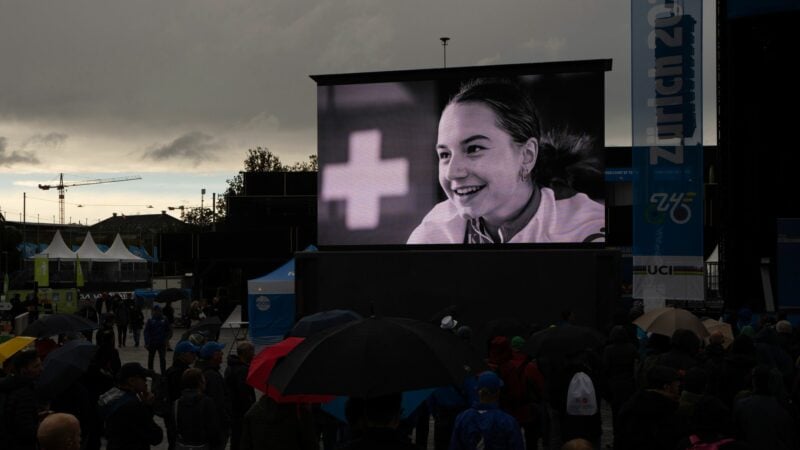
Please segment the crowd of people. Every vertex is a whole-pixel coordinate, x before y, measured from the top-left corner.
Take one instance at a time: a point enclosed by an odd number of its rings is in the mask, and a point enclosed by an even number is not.
[[[75,333],[61,337],[65,342],[96,338],[97,350],[87,370],[66,388],[44,395],[36,386],[49,352],[43,346],[19,352],[4,363],[0,387],[2,447],[11,449],[144,450],[163,443],[171,450],[326,449],[419,448],[452,449],[601,449],[601,443],[618,450],[711,448],[730,449],[798,449],[800,385],[800,337],[786,317],[763,315],[755,322],[747,309],[730,316],[735,338],[730,343],[720,333],[703,340],[690,331],[678,329],[670,336],[646,333],[631,322],[643,311],[636,309],[610,329],[605,340],[572,352],[531,354],[525,342],[548,330],[535,330],[515,336],[497,335],[477,343],[470,328],[448,315],[439,324],[443,333],[453,333],[473,347],[486,345],[486,366],[460,384],[436,388],[416,410],[402,412],[402,392],[369,399],[349,398],[345,407],[346,425],[331,418],[316,403],[276,401],[268,395],[261,395],[246,379],[256,351],[250,342],[241,342],[225,361],[225,345],[200,334],[176,343],[169,368],[165,366],[171,327],[162,308],[155,304],[147,321],[137,317],[137,304],[123,301],[97,319],[103,323],[94,336]],[[120,361],[118,347],[125,345],[130,330],[136,347],[140,344],[136,329],[142,329],[149,365]],[[554,327],[574,327],[567,312]],[[609,405],[611,423],[604,423],[603,405]],[[156,353],[160,361],[157,373],[153,368]],[[614,434],[603,438],[604,429]]]

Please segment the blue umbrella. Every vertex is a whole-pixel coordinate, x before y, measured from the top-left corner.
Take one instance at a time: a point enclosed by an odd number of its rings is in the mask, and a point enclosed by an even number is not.
[[[290,333],[290,336],[297,337],[308,337],[320,331],[339,325],[361,319],[363,317],[355,312],[350,310],[338,309],[324,311],[309,315],[302,318],[295,324]]]
[[[427,388],[418,390],[408,391],[402,393],[402,404],[401,402],[402,412],[401,419],[405,419],[418,408],[421,403],[428,399],[435,389],[433,388]],[[345,412],[345,407],[348,397],[346,396],[338,396],[330,402],[321,405],[321,409],[341,421],[347,423]]]

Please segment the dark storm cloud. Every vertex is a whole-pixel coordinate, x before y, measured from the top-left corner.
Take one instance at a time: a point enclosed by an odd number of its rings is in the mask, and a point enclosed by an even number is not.
[[[193,131],[179,137],[168,144],[159,147],[145,153],[144,158],[157,161],[174,160],[187,160],[192,162],[196,166],[205,161],[216,160],[217,158],[214,152],[223,146],[211,136],[201,132]]]
[[[28,164],[39,164],[40,162],[36,156],[32,152],[20,151],[8,151],[7,146],[7,139],[4,137],[0,137],[0,166],[11,168],[13,165],[21,163]]]
[[[68,136],[66,134],[57,132],[50,132],[52,133],[42,134],[38,133],[32,136],[25,141],[22,146],[23,148],[32,147],[57,147],[65,142]]]

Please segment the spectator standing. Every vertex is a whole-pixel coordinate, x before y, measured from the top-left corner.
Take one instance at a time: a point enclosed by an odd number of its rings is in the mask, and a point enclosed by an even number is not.
[[[187,341],[180,341],[175,348],[175,357],[172,365],[166,372],[167,389],[169,405],[173,405],[180,397],[182,392],[182,378],[185,371],[189,369],[196,360],[200,348]],[[174,414],[170,411],[164,418],[168,441],[168,446],[169,450],[173,449],[177,440],[177,434]],[[205,391],[205,377],[203,380],[203,388]]]
[[[460,414],[456,420],[450,446],[450,450],[474,450],[480,448],[493,449],[524,450],[522,435],[519,425],[513,417],[499,409],[498,402],[503,383],[499,376],[490,370],[479,374],[477,383],[479,402]]]
[[[57,413],[46,416],[39,426],[37,432],[37,438],[40,450],[80,450],[81,446],[81,428],[80,423],[76,417],[70,414],[60,413]]]
[[[213,447],[209,450],[224,450],[227,443],[230,432],[231,418],[231,410],[230,393],[227,391],[223,376],[220,372],[220,368],[222,363],[224,344],[213,341],[204,344],[200,350],[199,357],[194,367],[201,369],[206,381],[206,393],[214,402],[220,417],[220,431],[221,439],[217,447]]]
[[[183,372],[181,382],[182,392],[179,398],[174,404],[174,412],[177,434],[177,442],[175,447],[179,450],[218,448],[221,437],[219,415],[213,400],[204,393],[206,384],[201,369],[191,368]]]
[[[739,432],[737,437],[745,441],[754,449],[768,449],[772,450],[797,449],[798,441],[795,423],[787,410],[776,397],[771,379],[773,378],[772,369],[765,365],[757,365],[752,372],[752,378],[753,394],[737,401],[734,408],[734,419],[736,428]]]
[[[415,450],[419,448],[408,441],[407,437],[398,428],[400,424],[402,394],[396,393],[363,400],[363,429],[358,437],[341,447],[342,450],[370,450],[374,449],[397,450]]]
[[[118,385],[101,396],[98,402],[101,417],[105,423],[105,434],[108,441],[107,450],[149,450],[150,446],[157,445],[163,440],[163,433],[161,429],[154,421],[154,414],[152,406],[155,399],[152,393],[148,392],[147,379],[154,376],[153,372],[145,369],[137,362],[123,364],[118,374]]]
[[[313,426],[313,420],[310,407],[296,403],[277,403],[267,395],[263,395],[246,413],[243,419],[240,446],[240,450],[260,450],[270,448],[286,450],[318,450],[319,446]]]
[[[148,352],[148,369],[152,371],[154,356],[158,352],[161,375],[166,373],[166,355],[167,341],[170,331],[170,327],[163,314],[159,305],[153,305],[153,316],[147,320],[144,330],[144,342]]]
[[[135,347],[139,347],[140,341],[140,337],[144,324],[144,315],[141,307],[138,301],[128,303],[129,311],[129,325],[133,338]]]
[[[2,423],[3,434],[1,438],[5,449],[13,450],[36,450],[37,443],[36,436],[40,409],[39,404],[35,391],[35,383],[42,371],[42,363],[35,350],[25,350],[14,355],[13,360],[14,371],[12,375],[0,380],[0,396],[4,397],[0,419]]]
[[[649,371],[646,378],[649,384],[647,389],[639,390],[621,407],[614,430],[614,444],[616,450],[638,450],[642,449],[663,450],[673,450],[677,442],[683,435],[683,428],[677,413],[680,390],[680,381],[678,371],[671,367],[655,365]]]
[[[120,347],[126,347],[126,342],[129,319],[129,308],[127,302],[123,300],[118,296],[115,296],[116,301],[114,302],[115,306],[114,311],[115,321],[117,329],[117,342]]]
[[[246,379],[255,350],[253,345],[248,342],[242,342],[237,347],[237,353],[228,357],[224,378],[231,400],[231,450],[239,450],[242,427],[242,422],[245,414],[255,402],[255,393],[254,388],[247,383]]]

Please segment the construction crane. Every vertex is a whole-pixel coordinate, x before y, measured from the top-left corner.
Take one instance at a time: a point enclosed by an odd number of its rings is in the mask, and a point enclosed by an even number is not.
[[[65,219],[65,195],[64,197],[65,188],[70,187],[108,183],[136,180],[140,180],[141,176],[119,177],[113,178],[95,179],[76,182],[72,182],[65,184],[63,180],[63,173],[60,174],[59,183],[56,185],[47,185],[39,184],[38,187],[43,190],[57,189],[59,193],[59,210],[60,224],[64,224]]]

